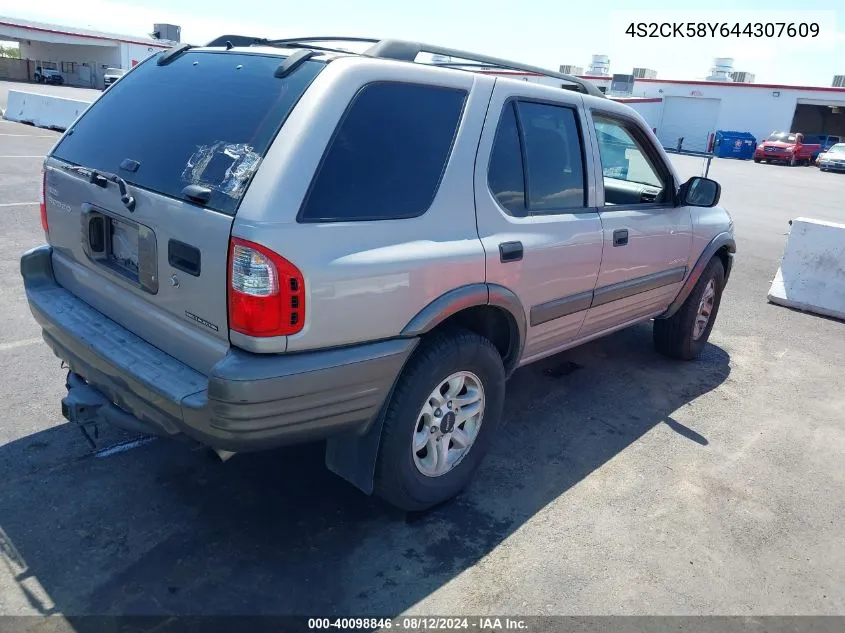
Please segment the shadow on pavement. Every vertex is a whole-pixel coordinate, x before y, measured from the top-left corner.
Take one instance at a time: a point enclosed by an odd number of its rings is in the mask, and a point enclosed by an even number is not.
[[[652,350],[650,325],[644,324],[519,370],[509,382],[504,429],[471,486],[458,500],[427,513],[406,516],[362,494],[324,469],[320,445],[238,456],[223,465],[203,452],[190,452],[177,443],[158,440],[103,458],[91,456],[79,432],[64,424],[0,447],[0,579],[6,566],[14,579],[2,592],[20,590],[34,610],[72,615],[240,614],[357,615],[396,616],[433,592],[493,550],[536,513],[660,423],[707,450],[707,439],[669,417],[679,408],[720,385],[730,374],[728,354],[710,344],[700,360],[686,364],[663,359]]]

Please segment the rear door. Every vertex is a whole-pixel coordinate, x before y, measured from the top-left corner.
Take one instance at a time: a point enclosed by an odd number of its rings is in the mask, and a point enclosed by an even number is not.
[[[590,162],[585,160],[586,137],[581,95],[574,92],[497,79],[479,147],[475,181],[478,232],[485,250],[488,282],[506,287],[516,293],[523,305],[529,326],[521,362],[526,363],[559,350],[576,337],[590,303],[602,256],[601,221],[588,183],[593,182]]]
[[[227,302],[227,256],[232,221],[242,197],[269,146],[287,116],[324,63],[309,61],[283,80],[273,75],[283,58],[232,51],[199,51],[189,51],[159,67],[154,57],[141,64],[97,100],[59,142],[46,163],[46,196],[49,241],[54,248],[54,270],[59,283],[106,315],[197,370],[207,371],[228,349]]]

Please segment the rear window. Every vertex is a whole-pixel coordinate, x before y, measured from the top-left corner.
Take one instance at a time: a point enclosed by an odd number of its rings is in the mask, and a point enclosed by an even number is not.
[[[517,108],[523,131],[526,159],[528,166],[528,192],[529,208],[536,214],[576,207],[586,207],[584,173],[580,137],[574,110],[568,107],[526,102],[519,102]]]
[[[182,198],[182,190],[189,185],[199,185],[212,190],[208,208],[233,215],[246,188],[285,119],[314,78],[324,66],[323,62],[308,61],[286,78],[275,78],[274,73],[283,57],[222,52],[188,52],[163,66],[156,66],[156,56],[143,63],[103,94],[56,147],[53,157],[75,164],[117,174],[131,184],[173,197]],[[127,160],[139,163],[135,171],[121,170],[121,163]]]
[[[299,216],[301,222],[379,220],[416,217],[425,213],[433,201],[450,154],[467,94],[464,90],[409,83],[381,82],[365,86],[357,95],[340,123],[319,167]]]

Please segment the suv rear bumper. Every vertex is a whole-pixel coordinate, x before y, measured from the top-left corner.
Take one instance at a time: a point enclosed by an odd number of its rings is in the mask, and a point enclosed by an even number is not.
[[[232,347],[206,376],[156,348],[96,310],[59,285],[53,276],[51,246],[41,246],[22,255],[21,271],[31,311],[42,328],[44,338],[55,354],[70,366],[69,396],[62,405],[68,417],[79,423],[104,422],[166,436],[185,435],[210,447],[233,451],[260,450],[276,446],[318,440],[346,432],[366,432],[419,339],[396,339],[344,348],[294,354],[253,354]]]

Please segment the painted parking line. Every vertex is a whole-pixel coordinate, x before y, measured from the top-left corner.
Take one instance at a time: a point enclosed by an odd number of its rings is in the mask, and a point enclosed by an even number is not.
[[[31,338],[33,339],[28,339],[5,343],[0,344],[0,352],[27,346],[38,344],[43,342],[43,338]]]
[[[37,202],[29,202],[7,203],[0,203],[0,207],[8,207],[37,205],[41,203],[36,201]]]

